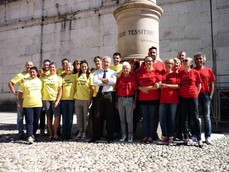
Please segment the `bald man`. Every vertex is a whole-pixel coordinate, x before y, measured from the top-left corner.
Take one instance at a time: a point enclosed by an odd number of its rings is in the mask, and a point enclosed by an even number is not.
[[[33,62],[31,61],[27,61],[25,65],[26,70],[20,73],[18,73],[13,79],[12,78],[8,84],[10,90],[16,97],[17,99],[18,94],[14,87],[14,85],[18,85],[18,88],[21,84],[23,79],[27,79],[30,75],[29,73],[30,69],[33,65]],[[24,116],[22,110],[17,108],[17,123],[18,137],[19,139],[23,139],[24,137],[24,133],[23,120]]]

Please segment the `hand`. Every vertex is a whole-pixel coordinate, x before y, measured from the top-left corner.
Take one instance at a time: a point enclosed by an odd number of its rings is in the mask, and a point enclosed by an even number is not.
[[[134,103],[132,106],[133,110],[134,109],[136,108],[136,104]]]
[[[104,83],[107,84],[109,83],[108,79],[104,78],[99,79]]]
[[[90,98],[88,101],[88,108],[90,106],[92,101],[91,100]]]
[[[116,109],[118,109],[118,103],[115,104]]]
[[[22,107],[20,103],[17,104],[18,109],[21,109]]]
[[[141,87],[141,91],[147,94],[149,89],[146,87]]]
[[[55,101],[54,106],[55,109],[58,105],[60,103],[57,101]]]
[[[18,94],[15,90],[15,93],[13,93],[17,98]]]

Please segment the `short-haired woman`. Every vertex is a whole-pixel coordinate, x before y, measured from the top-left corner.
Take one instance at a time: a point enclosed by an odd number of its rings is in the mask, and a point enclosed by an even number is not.
[[[179,74],[175,72],[173,72],[174,60],[171,58],[169,58],[165,60],[165,66],[166,70],[162,77],[162,81],[160,84],[161,91],[160,98],[159,113],[161,129],[162,129],[162,142],[167,142],[171,145],[173,144],[173,140],[176,123],[176,117],[177,107],[179,102],[178,100],[179,90],[178,92],[180,80],[179,78]]]

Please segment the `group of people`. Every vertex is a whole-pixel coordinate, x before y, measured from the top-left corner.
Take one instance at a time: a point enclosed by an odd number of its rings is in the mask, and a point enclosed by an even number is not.
[[[95,68],[90,69],[87,61],[76,60],[72,65],[67,58],[62,60],[62,68],[57,69],[57,65],[49,60],[44,60],[42,68],[38,70],[30,60],[26,64],[26,71],[18,74],[8,84],[11,91],[17,98],[18,115],[17,122],[19,136],[23,136],[23,114],[25,115],[27,136],[29,143],[33,143],[40,119],[40,132],[43,133],[45,128],[45,113],[47,117],[48,140],[59,139],[60,119],[62,115],[62,134],[65,139],[70,139],[72,130],[73,114],[75,113],[77,117],[77,140],[87,138],[88,126],[89,118],[92,119],[93,131],[93,135],[88,143],[93,143],[100,139],[103,134],[103,128],[104,120],[106,120],[106,137],[108,143],[112,143],[115,135],[121,131],[121,135],[120,142],[128,141],[133,143],[134,133],[136,130],[136,118],[138,118],[139,108],[143,119],[143,137],[140,143],[149,144],[154,140],[157,134],[156,132],[159,122],[162,130],[162,136],[161,141],[172,145],[176,137],[175,133],[184,139],[184,144],[188,144],[189,136],[196,136],[199,147],[203,146],[201,138],[201,127],[199,117],[199,106],[201,106],[204,120],[205,138],[206,143],[210,145],[211,129],[210,104],[214,91],[214,84],[215,78],[211,69],[204,66],[207,57],[201,52],[194,55],[195,68],[192,58],[186,56],[185,52],[179,52],[176,58],[167,58],[164,63],[158,56],[156,47],[150,47],[148,53],[141,64],[137,59],[133,59],[129,62],[126,61],[121,64],[121,53],[113,53],[113,65],[111,65],[112,59],[108,56],[101,57],[97,56],[94,59]],[[14,84],[18,84],[18,91],[15,91]],[[52,127],[53,115],[54,117],[54,124]]]

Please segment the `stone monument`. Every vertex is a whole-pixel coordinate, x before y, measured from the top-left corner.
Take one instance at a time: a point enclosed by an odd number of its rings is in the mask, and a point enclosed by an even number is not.
[[[163,11],[160,7],[156,5],[156,0],[123,0],[121,6],[117,8],[114,12],[114,16],[117,22],[118,26],[118,51],[122,54],[123,60],[130,60],[134,58],[140,59],[144,59],[148,52],[148,50],[151,46],[155,46],[159,49],[159,21]]]

